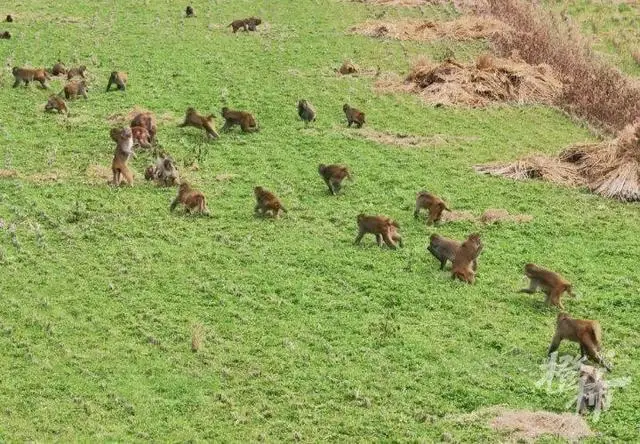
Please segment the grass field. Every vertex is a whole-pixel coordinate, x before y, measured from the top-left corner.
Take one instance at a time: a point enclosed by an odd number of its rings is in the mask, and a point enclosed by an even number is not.
[[[443,41],[431,44],[377,40],[345,33],[348,27],[373,17],[383,9],[346,1],[194,1],[197,18],[184,20],[182,3],[165,0],[132,3],[120,0],[35,2],[7,0],[0,14],[13,13],[17,22],[2,25],[14,38],[0,41],[0,168],[18,175],[0,179],[0,441],[18,441],[437,441],[445,433],[459,441],[497,441],[505,439],[472,413],[491,406],[564,412],[567,399],[535,387],[558,311],[542,304],[543,295],[520,295],[523,264],[533,261],[558,271],[572,281],[581,298],[564,302],[571,315],[601,320],[606,349],[616,351],[614,377],[632,377],[632,384],[616,392],[611,409],[590,425],[599,435],[592,442],[640,441],[638,344],[640,217],[637,205],[608,201],[585,192],[537,182],[514,182],[475,174],[473,164],[514,159],[531,152],[555,153],[570,143],[594,139],[586,129],[560,112],[546,107],[503,106],[482,110],[426,107],[415,97],[374,94],[372,77],[339,77],[333,72],[346,58],[375,71],[406,73],[414,55],[440,56],[452,52],[463,62],[485,50],[485,45]],[[125,115],[137,106],[154,111],[159,118],[159,143],[178,160],[182,175],[207,194],[211,218],[167,211],[176,189],[159,188],[143,181],[143,170],[153,157],[142,151],[134,161],[136,186],[115,189],[90,172],[110,167],[114,145],[108,136],[115,115]],[[90,96],[70,103],[70,118],[42,112],[49,93],[35,86],[12,88],[11,66],[50,66],[59,58],[69,65],[88,65]],[[488,207],[534,215],[533,223],[486,226],[464,221],[430,228],[412,216],[415,193],[422,188],[439,194],[454,208],[479,214]],[[478,230],[485,242],[475,286],[452,281],[424,249],[432,232],[461,239]],[[218,118],[224,105],[254,112],[262,131],[247,135],[235,130],[210,143],[199,130],[177,128],[188,105]],[[347,129],[341,106],[345,101],[365,111],[369,129],[435,137],[432,146],[415,149],[376,144],[356,136],[358,129]],[[371,236],[355,247],[355,216],[360,212],[385,214],[399,220],[406,247],[395,251],[377,247]],[[261,184],[280,196],[289,213],[277,221],[254,218],[252,187]],[[319,163],[348,163],[355,175],[339,196],[329,196],[316,171]],[[318,121],[308,129],[297,119],[295,102],[304,96],[318,110]],[[227,23],[252,14],[264,19],[257,33],[232,33]],[[127,92],[103,92],[112,69],[129,72]],[[425,16],[436,19],[454,15],[452,8],[422,8]],[[191,352],[193,328],[204,331],[203,349]],[[388,9],[386,18],[419,14],[414,9]],[[575,344],[562,344],[561,352],[577,353]],[[52,91],[62,90],[62,81],[55,80]]]

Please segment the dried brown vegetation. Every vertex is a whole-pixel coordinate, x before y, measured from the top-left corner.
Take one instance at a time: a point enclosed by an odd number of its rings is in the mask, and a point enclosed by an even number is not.
[[[429,41],[439,39],[450,39],[462,41],[490,38],[495,34],[512,32],[510,28],[498,20],[489,17],[469,16],[463,16],[453,20],[444,22],[417,20],[386,21],[376,20],[367,21],[351,28],[351,32],[377,38],[386,37],[402,40]]]
[[[548,65],[541,64],[536,66],[529,65],[516,58],[504,59],[482,54],[474,64],[464,65],[448,58],[442,63],[436,64],[426,59],[418,59],[402,85],[387,78],[378,82],[376,86],[381,91],[392,90],[410,92],[418,94],[426,101],[438,105],[464,105],[474,107],[483,107],[493,103],[503,102],[524,103],[540,103],[555,104],[562,93],[562,85]]]
[[[508,34],[497,34],[492,36],[492,42],[496,50],[503,54],[509,54],[514,50],[518,51],[523,60],[531,64],[547,63],[554,69],[564,84],[560,105],[569,112],[583,118],[596,125],[611,131],[619,131],[640,116],[640,88],[616,68],[610,65],[594,53],[587,42],[581,36],[579,30],[543,8],[521,0],[488,0],[488,14],[512,27],[516,31]]]
[[[586,186],[596,194],[624,201],[640,201],[640,119],[635,124],[629,125],[620,132],[617,138],[600,142],[575,144],[566,149],[556,157],[534,156],[511,162],[475,166],[476,171],[493,175],[499,175],[518,180],[531,179],[539,179],[570,186]]]

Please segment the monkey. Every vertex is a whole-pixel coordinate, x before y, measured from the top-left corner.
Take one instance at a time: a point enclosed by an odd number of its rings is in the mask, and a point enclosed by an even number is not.
[[[430,238],[430,243],[427,247],[427,250],[441,262],[440,270],[444,269],[447,261],[453,263],[455,256],[461,245],[461,243],[455,240],[444,237],[437,234],[432,234]],[[472,269],[477,271],[477,259],[474,259],[472,263]]]
[[[351,176],[347,166],[335,164],[330,165],[319,164],[318,171],[329,189],[329,191],[332,195],[336,195],[341,190],[342,182],[346,177],[351,181]]]
[[[111,71],[106,90],[108,93],[110,89],[113,84],[116,85],[118,90],[125,91],[126,89],[126,85],[128,78],[128,76],[126,72]]]
[[[12,16],[13,15],[8,14],[10,15],[7,15],[5,21],[8,22],[13,22],[14,20]]]
[[[205,214],[209,214],[206,204],[206,198],[202,192],[191,187],[189,183],[185,182],[180,184],[177,196],[172,202],[170,206],[170,211],[173,211],[177,205],[181,203],[185,206],[187,213],[191,213],[195,209],[201,213]]]
[[[611,365],[606,363],[601,353],[601,328],[599,322],[595,320],[588,320],[574,319],[564,312],[560,312],[557,316],[556,329],[547,353],[549,355],[557,350],[560,344],[563,339],[579,343],[581,355],[582,358],[586,355],[593,361],[603,365],[609,371],[611,371]]]
[[[1,33],[0,34],[0,39],[11,39],[11,35],[9,31],[5,31]]]
[[[249,17],[251,18],[245,19],[245,21],[248,31],[256,31],[258,25],[262,23],[261,19],[256,17]]]
[[[316,112],[313,106],[307,101],[307,100],[303,99],[298,102],[298,114],[301,119],[307,124],[316,120]]]
[[[189,5],[186,7],[185,14],[187,18],[195,17],[195,12],[192,6],[190,5]]]
[[[45,69],[40,68],[36,69],[22,68],[15,67],[12,69],[12,73],[15,79],[13,86],[14,88],[19,86],[20,82],[24,82],[27,87],[30,81],[36,81],[40,83],[43,89],[48,89],[47,80],[50,80],[51,78]]]
[[[52,68],[50,72],[53,76],[56,76],[63,75],[67,74],[67,70],[65,66],[62,62],[58,61]]]
[[[249,30],[251,31],[255,31],[257,26],[262,22],[260,18],[254,17],[249,18],[236,20],[235,20],[230,24],[227,27],[231,26],[233,29],[233,33],[237,32],[241,27],[245,31]]]
[[[524,293],[533,294],[540,287],[545,294],[545,304],[557,306],[563,311],[564,307],[560,299],[561,295],[566,291],[569,296],[574,296],[572,289],[572,285],[559,274],[543,268],[531,263],[525,264],[525,274],[530,280],[530,286],[519,291]]]
[[[355,123],[357,128],[361,128],[365,121],[365,114],[357,109],[350,107],[346,102],[343,106],[343,110],[346,116],[348,123],[348,127]]]
[[[159,185],[172,186],[179,183],[179,174],[176,165],[170,157],[163,155],[157,159],[155,164],[148,167],[145,171],[145,180],[155,180]]]
[[[155,143],[157,129],[154,115],[150,112],[140,112],[133,117],[130,124],[131,127],[137,127],[137,126],[146,128],[150,136],[150,140]]]
[[[77,67],[71,68],[67,71],[67,79],[70,80],[74,77],[79,76],[84,79],[85,79],[86,65],[82,65]]]
[[[388,233],[390,238],[395,242],[402,248],[403,248],[403,240],[401,236],[398,232],[399,225],[396,221],[389,219],[389,229]],[[376,235],[377,240],[383,236],[380,235]]]
[[[56,110],[60,113],[65,113],[68,117],[69,112],[65,102],[60,96],[54,94],[50,96],[46,105],[45,106],[45,111]]]
[[[400,240],[399,245],[403,247],[401,238],[397,232],[397,228],[399,228],[399,224],[394,220],[382,215],[366,215],[361,213],[357,217],[357,223],[359,231],[354,243],[359,244],[365,234],[370,233],[375,235],[377,244],[378,246],[382,246],[382,240],[392,249],[396,249],[396,245],[395,241]]]
[[[211,122],[214,117],[213,113],[206,117],[199,114],[193,107],[189,107],[186,111],[185,119],[182,124],[178,125],[178,127],[182,127],[191,126],[196,128],[205,130],[209,138],[215,139],[219,137],[218,133],[215,130],[211,123]]]
[[[222,107],[221,113],[225,121],[222,131],[226,131],[233,127],[234,125],[238,124],[243,132],[253,132],[258,131],[258,127],[253,115],[247,112],[241,111],[234,111],[230,110],[226,107]]]
[[[427,221],[427,225],[434,223],[439,222],[443,211],[451,211],[446,205],[444,201],[436,196],[425,191],[421,191],[417,193],[414,215],[414,218],[417,218],[421,209],[425,209],[429,211],[429,215]]]
[[[80,95],[86,99],[89,99],[87,94],[88,88],[85,79],[81,81],[74,81],[67,83],[64,87],[63,91],[64,95],[67,100],[71,99],[75,99],[76,97]]]
[[[281,203],[279,199],[271,192],[260,186],[256,186],[254,189],[254,195],[256,199],[256,205],[254,209],[254,214],[265,216],[270,212],[273,218],[278,218],[280,212],[289,213]]]
[[[130,185],[133,185],[133,174],[127,165],[128,160],[133,154],[133,141],[132,132],[130,128],[125,127],[120,129],[113,129],[110,131],[110,135],[117,143],[112,164],[113,179],[112,184],[116,186],[119,186],[123,177],[126,182]]]
[[[452,279],[458,278],[463,281],[472,284],[474,283],[477,266],[476,264],[474,269],[474,264],[483,247],[479,234],[473,232],[460,246],[452,262]]]
[[[134,143],[143,148],[151,148],[151,137],[147,129],[143,127],[138,126],[136,127],[131,127],[132,135]]]

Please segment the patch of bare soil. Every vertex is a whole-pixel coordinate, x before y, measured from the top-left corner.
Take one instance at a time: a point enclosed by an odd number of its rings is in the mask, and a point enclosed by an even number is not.
[[[89,165],[85,173],[85,174],[89,180],[89,183],[96,184],[104,184],[112,179],[112,173],[111,168],[103,165],[93,164],[94,165]]]
[[[449,39],[464,41],[488,38],[499,33],[510,33],[512,29],[500,21],[489,17],[474,16],[463,16],[454,20],[445,22],[418,20],[389,21],[373,20],[362,23],[351,28],[350,32],[377,38],[387,37],[402,40],[427,41],[439,39]]]
[[[404,92],[417,94],[425,101],[439,106],[446,105],[464,105],[472,107],[482,107],[497,103],[536,103],[555,104],[562,93],[562,83],[558,80],[549,66],[544,64],[534,66],[526,63],[517,58],[497,58],[487,54],[479,56],[475,64],[464,65],[452,59],[448,59],[441,63],[434,63],[426,59],[421,59],[416,62],[409,74],[402,83],[395,82],[393,77],[385,76],[376,83],[375,88],[381,92]]]
[[[592,435],[590,428],[584,419],[578,415],[569,413],[560,414],[542,411],[533,412],[524,410],[520,411],[501,410],[498,414],[490,423],[492,428],[510,432],[514,440],[523,440],[526,442],[532,442],[536,439],[544,435],[552,435],[572,441],[578,440]]]
[[[363,128],[357,131],[346,131],[345,134],[350,137],[357,137],[366,139],[380,144],[404,148],[419,148],[440,146],[445,144],[453,137],[444,135],[422,136],[413,135],[401,133],[395,133],[375,130],[370,128]]]
[[[443,212],[441,216],[440,223],[456,222],[463,221],[476,221],[476,216],[472,213],[468,211],[461,211],[453,210],[450,212],[446,212],[448,211]]]
[[[533,220],[533,216],[526,214],[510,214],[507,210],[503,209],[487,209],[482,214],[479,219],[482,223],[489,224],[500,222],[526,223]]]
[[[16,170],[6,169],[0,169],[0,178],[4,178],[15,177],[17,176],[17,172]]]

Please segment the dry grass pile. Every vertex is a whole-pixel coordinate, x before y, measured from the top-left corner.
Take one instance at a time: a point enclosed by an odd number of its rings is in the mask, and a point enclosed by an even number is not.
[[[531,64],[548,63],[561,78],[564,84],[560,105],[566,110],[612,132],[620,131],[640,115],[640,87],[633,81],[593,52],[588,41],[583,38],[578,28],[532,2],[521,0],[487,0],[489,16],[502,21],[512,27],[517,32],[492,35],[493,46],[502,54],[509,54],[516,49],[524,60]]]
[[[576,144],[566,149],[556,158],[544,156],[533,156],[510,163],[501,163],[475,166],[476,171],[493,175],[499,175],[518,180],[531,179],[539,179],[571,186],[586,186],[596,194],[624,201],[640,201],[640,119],[622,130],[617,138],[601,142]]]
[[[357,66],[353,63],[350,61],[344,61],[343,63],[338,70],[338,73],[345,75],[357,73],[359,70]]]
[[[577,186],[584,185],[585,181],[574,164],[545,156],[531,156],[509,163],[495,163],[487,165],[478,165],[473,168],[478,172],[498,176],[502,176],[516,180],[537,179],[552,182],[569,186]]]
[[[477,16],[463,16],[452,21],[442,22],[420,20],[387,22],[378,20],[365,22],[351,28],[350,32],[366,35],[372,37],[388,37],[403,40],[428,41],[445,38],[463,41],[487,38],[499,33],[510,32],[510,28],[496,19]]]
[[[353,2],[371,4],[393,6],[413,7],[420,6],[439,4],[449,1],[447,0],[352,0]]]
[[[533,66],[516,59],[495,58],[489,55],[481,55],[475,64],[463,65],[450,58],[438,64],[422,59],[418,60],[405,80],[405,85],[410,91],[420,94],[424,100],[439,105],[465,105],[473,107],[482,107],[497,102],[536,103],[554,104],[562,93],[562,85],[549,66],[544,64]]]
[[[592,191],[605,197],[613,198],[625,201],[640,201],[640,120],[634,124],[629,125],[621,131],[617,138],[599,143],[574,145],[561,153],[559,157],[562,161],[574,165],[583,177]]]
[[[544,435],[552,435],[572,441],[578,440],[592,435],[590,428],[584,419],[577,415],[568,413],[560,414],[549,412],[540,411],[536,412],[524,411],[501,411],[491,422],[491,426],[495,429],[509,431],[514,435],[513,438],[517,440],[532,441]]]
[[[103,165],[93,164],[87,167],[85,174],[90,184],[104,184],[112,179],[112,173],[111,168]]]

